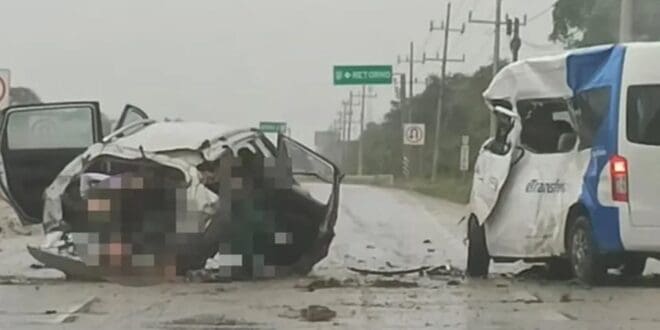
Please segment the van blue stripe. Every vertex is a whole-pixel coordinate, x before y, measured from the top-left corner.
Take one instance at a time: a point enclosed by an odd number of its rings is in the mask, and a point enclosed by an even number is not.
[[[611,94],[608,112],[594,139],[589,165],[583,179],[580,201],[586,208],[592,221],[593,235],[601,252],[613,252],[622,251],[623,247],[620,234],[620,224],[619,209],[615,207],[605,207],[598,200],[598,191],[599,177],[609,159],[618,152],[618,109],[620,96],[625,47],[620,45],[569,55],[567,59],[567,76],[568,84],[575,95],[581,92],[606,87],[611,87]]]

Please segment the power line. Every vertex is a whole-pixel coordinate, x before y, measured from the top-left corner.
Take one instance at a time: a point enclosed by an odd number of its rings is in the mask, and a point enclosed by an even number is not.
[[[553,2],[551,5],[540,12],[531,17],[528,21],[529,22],[531,22],[541,17],[547,13],[552,9],[553,9],[555,5]]]

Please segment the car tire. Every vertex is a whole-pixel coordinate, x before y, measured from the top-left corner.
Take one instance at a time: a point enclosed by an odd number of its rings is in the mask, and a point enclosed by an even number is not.
[[[484,226],[479,224],[475,216],[471,216],[468,221],[468,247],[467,270],[467,275],[471,277],[487,277],[490,264],[490,256],[487,248],[485,230]]]
[[[642,275],[644,271],[646,264],[647,258],[638,256],[627,256],[621,268],[621,275],[625,277],[637,277]]]
[[[548,271],[549,278],[559,280],[568,280],[574,276],[572,266],[570,260],[565,258],[553,258],[546,263]]]
[[[600,258],[592,233],[592,229],[589,218],[580,214],[573,223],[569,232],[568,239],[569,255],[572,268],[574,274],[577,279],[585,284],[590,285],[599,284],[605,276],[607,269]]]

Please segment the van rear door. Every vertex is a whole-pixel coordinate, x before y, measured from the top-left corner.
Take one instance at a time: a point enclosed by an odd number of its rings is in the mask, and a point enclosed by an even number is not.
[[[620,175],[627,175],[627,187],[623,186],[627,195],[619,196],[628,200],[631,214],[631,222],[633,226],[660,226],[660,200],[657,195],[660,190],[660,173],[658,169],[660,164],[660,85],[635,85],[628,88],[626,119],[626,138],[622,147],[622,156],[619,160],[621,164],[618,169],[610,168],[611,176],[617,176],[616,170],[621,170]],[[613,184],[613,191],[622,190]]]

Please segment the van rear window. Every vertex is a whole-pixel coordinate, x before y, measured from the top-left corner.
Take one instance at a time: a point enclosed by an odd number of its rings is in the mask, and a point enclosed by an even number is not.
[[[580,92],[575,98],[575,109],[577,113],[578,128],[578,134],[580,138],[580,143],[579,150],[592,147],[595,136],[608,112],[611,98],[611,87],[602,87]]]
[[[627,137],[630,142],[649,145],[660,145],[660,85],[642,85],[640,86],[632,86],[628,88],[627,109]]]

